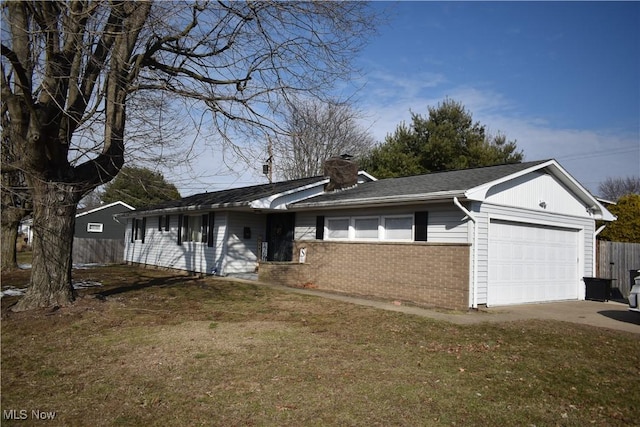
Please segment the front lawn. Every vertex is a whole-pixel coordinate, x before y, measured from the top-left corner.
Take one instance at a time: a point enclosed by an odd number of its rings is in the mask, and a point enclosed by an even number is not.
[[[80,290],[81,296],[73,306],[52,311],[13,313],[7,309],[18,297],[2,297],[2,425],[104,425],[332,426],[452,425],[465,426],[630,425],[639,423],[640,336],[559,322],[521,322],[460,326],[423,318],[270,289],[262,286],[124,266],[112,266],[73,271],[77,280],[100,281],[104,287]],[[2,286],[24,287],[29,272],[20,271],[2,276]],[[53,415],[53,421],[37,420],[40,414]],[[16,420],[24,413],[26,420]]]

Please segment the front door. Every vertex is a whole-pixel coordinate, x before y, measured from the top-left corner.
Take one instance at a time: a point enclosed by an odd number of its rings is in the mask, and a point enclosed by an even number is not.
[[[279,213],[277,214],[269,214],[267,217],[267,234],[268,248],[267,261],[292,261],[293,249],[295,218],[295,213]]]

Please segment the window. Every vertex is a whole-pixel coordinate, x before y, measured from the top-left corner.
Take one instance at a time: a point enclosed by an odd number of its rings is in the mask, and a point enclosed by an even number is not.
[[[132,222],[131,244],[137,240],[141,240],[143,244],[145,239],[146,218],[133,218]]]
[[[413,218],[410,216],[406,216],[402,217],[384,217],[384,240],[412,240],[412,236]]]
[[[183,241],[188,242],[202,242],[202,221],[201,216],[184,216],[184,228]]]
[[[349,226],[350,220],[347,218],[337,218],[335,219],[327,219],[327,225],[328,231],[327,235],[329,239],[349,239]]]
[[[316,236],[326,237],[327,240],[368,240],[391,241],[417,241],[422,239],[426,241],[427,212],[422,212],[413,214],[366,217],[355,217],[327,218],[324,222],[323,233],[316,232]],[[320,219],[325,217],[317,217],[317,227],[321,226]],[[422,233],[418,237],[418,230]],[[416,230],[414,238],[414,226]]]
[[[211,244],[213,239],[212,232],[212,228],[214,215],[211,212],[210,214],[196,215],[179,215],[179,222],[181,222],[181,232],[178,237],[178,244],[185,242],[195,242],[208,243],[208,246],[212,246]]]
[[[169,231],[170,229],[170,215],[162,216],[162,215],[158,217],[158,231]]]
[[[103,224],[101,223],[88,223],[87,226],[87,232],[94,233],[99,233],[103,232]]]
[[[372,218],[354,218],[353,224],[354,228],[354,235],[355,239],[378,239],[378,229],[379,219],[376,217]]]

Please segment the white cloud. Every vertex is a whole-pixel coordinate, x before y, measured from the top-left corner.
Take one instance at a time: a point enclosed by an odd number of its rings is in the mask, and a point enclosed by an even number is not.
[[[377,141],[383,141],[386,135],[393,132],[402,121],[410,122],[410,112],[426,115],[428,106],[435,106],[447,97],[460,102],[473,114],[474,120],[484,124],[491,133],[504,133],[509,140],[516,140],[518,146],[524,153],[526,160],[556,158],[579,182],[596,194],[599,183],[608,177],[621,177],[640,174],[640,142],[638,134],[630,134],[607,129],[580,129],[564,128],[544,118],[526,115],[518,104],[503,94],[484,88],[467,85],[444,89],[435,84],[425,85],[420,89],[430,88],[429,92],[409,86],[407,79],[394,81],[390,78],[384,78],[386,93],[396,93],[395,99],[376,97],[374,92],[367,94],[361,107],[370,121],[362,124],[370,129]],[[445,82],[446,78],[440,77],[431,83]],[[378,86],[378,82],[371,82],[370,86]]]
[[[631,134],[605,129],[572,129],[553,122],[548,118],[535,116],[525,113],[526,105],[494,90],[487,84],[463,85],[453,86],[444,74],[407,71],[400,76],[386,72],[377,67],[372,67],[365,80],[354,82],[354,86],[362,86],[362,90],[355,97],[358,101],[356,107],[363,113],[362,126],[368,129],[378,142],[382,142],[387,134],[393,133],[398,125],[403,122],[410,123],[412,112],[427,116],[429,106],[436,106],[448,97],[462,103],[473,115],[474,120],[484,124],[491,133],[501,132],[510,140],[516,140],[519,148],[524,152],[526,160],[555,158],[582,184],[595,194],[599,183],[607,177],[621,177],[640,174],[640,140],[637,132]],[[247,155],[253,159],[248,164],[227,148],[212,147],[211,141],[207,147],[201,147],[191,167],[175,168],[168,174],[179,188],[183,195],[267,182],[261,173],[261,164],[266,156],[259,143]]]

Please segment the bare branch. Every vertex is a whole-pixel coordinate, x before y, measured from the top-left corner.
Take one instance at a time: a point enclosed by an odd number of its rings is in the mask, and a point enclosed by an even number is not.
[[[22,66],[15,52],[3,44],[1,46],[1,54],[11,62],[13,68],[13,72],[16,76],[19,82],[19,86],[24,97],[28,107],[32,107],[34,103],[31,93],[30,81],[27,76],[27,72]],[[7,79],[3,76],[2,82],[3,86],[3,95],[6,90],[10,90]],[[3,74],[4,76],[4,69]]]

